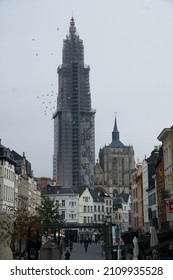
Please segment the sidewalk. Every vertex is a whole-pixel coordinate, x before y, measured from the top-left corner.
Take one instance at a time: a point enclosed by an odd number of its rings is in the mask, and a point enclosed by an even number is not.
[[[96,243],[89,244],[88,247],[87,253],[85,253],[84,245],[79,243],[73,243],[73,250],[72,250],[70,259],[73,260],[104,260],[105,258],[102,254],[101,244],[100,243],[94,244]],[[64,260],[64,256],[65,252],[64,250],[62,257],[62,260]]]

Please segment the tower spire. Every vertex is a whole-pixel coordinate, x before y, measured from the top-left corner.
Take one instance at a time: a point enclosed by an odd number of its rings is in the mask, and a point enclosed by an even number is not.
[[[71,34],[76,32],[76,28],[75,23],[73,16],[72,17],[70,23],[69,31]]]
[[[116,148],[120,148],[124,147],[123,143],[119,140],[119,132],[117,127],[117,123],[116,114],[115,112],[115,116],[114,127],[112,133],[112,144],[111,142],[110,147]]]
[[[115,141],[113,140],[118,141],[119,141],[119,132],[117,127],[116,112],[115,113],[115,119],[114,124],[114,128],[112,132],[112,141]]]

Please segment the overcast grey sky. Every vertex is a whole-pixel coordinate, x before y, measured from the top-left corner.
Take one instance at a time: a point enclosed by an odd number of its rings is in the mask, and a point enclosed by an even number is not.
[[[95,126],[96,160],[98,156],[99,148],[111,143],[115,112],[117,112],[117,122],[121,141],[126,145],[133,145],[135,153],[135,159],[143,160],[145,156],[149,156],[155,145],[162,144],[156,140],[163,128],[173,126],[173,1],[169,0],[63,0],[0,0],[0,136],[3,145],[21,154],[25,152],[27,159],[31,162],[34,176],[52,176],[53,136],[53,127],[52,114],[55,109],[58,86],[57,68],[62,62],[62,52],[63,40],[68,34],[70,19],[73,14],[79,36],[84,41],[85,63],[90,65],[90,82],[92,102],[92,108],[96,109]]]

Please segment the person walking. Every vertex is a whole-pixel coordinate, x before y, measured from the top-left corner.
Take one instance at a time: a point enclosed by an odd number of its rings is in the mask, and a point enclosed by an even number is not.
[[[88,246],[88,242],[86,241],[84,241],[85,254],[86,253],[87,253]]]
[[[70,250],[70,253],[72,251],[73,247],[73,243],[71,241],[69,246]]]
[[[70,260],[70,256],[71,256],[70,252],[67,250],[65,254],[65,260]]]

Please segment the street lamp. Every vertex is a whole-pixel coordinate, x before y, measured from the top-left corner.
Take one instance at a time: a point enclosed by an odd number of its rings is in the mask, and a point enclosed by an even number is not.
[[[108,245],[111,246],[111,232],[112,218],[111,216],[106,216],[106,222],[108,226]]]
[[[112,230],[112,218],[109,214],[107,217],[106,215],[106,219],[105,223],[107,227],[108,231],[107,242],[106,242],[108,245],[108,253],[107,258],[110,259],[110,247],[112,244],[111,240],[112,234],[111,236]]]
[[[121,240],[121,232],[120,231],[121,229],[119,224],[117,224],[115,228],[116,238],[116,242],[118,245],[117,259],[120,260],[122,259],[120,246]]]

